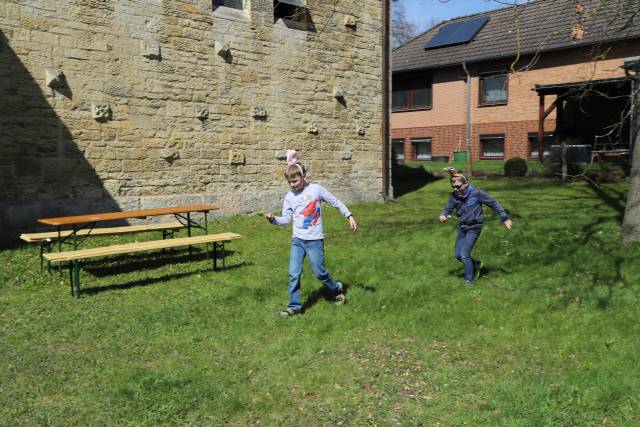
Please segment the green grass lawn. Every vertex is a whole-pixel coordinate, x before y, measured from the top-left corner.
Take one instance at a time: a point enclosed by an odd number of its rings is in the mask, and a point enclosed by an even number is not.
[[[337,279],[349,285],[348,304],[335,307],[320,291],[321,285],[305,266],[302,292],[308,308],[303,316],[281,319],[274,314],[287,305],[287,275],[290,229],[276,229],[259,216],[233,217],[211,223],[213,231],[235,231],[245,237],[228,245],[227,270],[215,273],[201,251],[189,263],[184,252],[131,256],[88,265],[82,276],[83,297],[76,301],[70,294],[67,276],[40,274],[36,245],[0,251],[0,425],[334,425],[519,426],[638,425],[640,421],[640,247],[620,248],[617,243],[624,206],[626,184],[590,185],[581,181],[563,186],[549,180],[479,180],[480,186],[501,201],[514,220],[514,230],[507,231],[492,212],[486,211],[486,226],[473,254],[485,262],[484,276],[471,289],[464,287],[461,266],[452,256],[456,224],[438,224],[437,216],[448,195],[447,180],[438,180],[400,198],[397,203],[351,205],[362,229],[354,235],[337,211],[325,208],[327,266]],[[158,236],[140,235],[126,238],[95,238],[90,245],[110,244]]]

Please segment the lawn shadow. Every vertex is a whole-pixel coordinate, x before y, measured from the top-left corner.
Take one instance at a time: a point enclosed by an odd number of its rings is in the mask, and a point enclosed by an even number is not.
[[[80,291],[81,294],[92,295],[114,290],[121,290],[139,287],[143,287],[152,285],[167,281],[204,273],[223,273],[230,270],[234,270],[252,264],[252,263],[245,261],[238,262],[240,263],[225,266],[225,268],[214,271],[210,268],[194,270],[187,272],[175,273],[166,275],[159,277],[147,278],[135,280],[129,282],[114,284],[103,286],[83,287]],[[119,274],[115,270],[113,274]]]
[[[512,273],[511,272],[501,267],[488,267],[484,266],[481,270],[481,272],[480,277],[483,278],[493,276],[505,275],[509,275]]]
[[[618,213],[617,217],[617,221],[622,225],[626,204],[626,194],[617,191],[611,188],[607,189],[615,194],[613,196],[607,192],[601,187],[594,183],[593,181],[587,180],[587,183],[589,187],[600,200],[604,201],[607,205],[613,209]]]
[[[616,290],[629,289],[630,284],[622,273],[624,264],[633,261],[633,254],[625,252],[619,245],[615,236],[602,230],[612,219],[611,215],[592,215],[588,222],[579,225],[579,229],[567,234],[565,229],[549,230],[545,233],[547,241],[540,242],[533,253],[529,250],[517,251],[510,258],[510,263],[522,265],[531,265],[532,261],[541,266],[557,265],[559,270],[555,273],[558,279],[562,281],[562,292],[558,293],[558,288],[548,289],[558,301],[560,307],[567,307],[577,302],[592,302],[601,310],[608,308]],[[622,221],[623,211],[622,200],[604,193],[601,189],[593,189],[597,196],[616,212],[615,221]],[[531,282],[529,287],[531,290],[539,288],[539,284]]]
[[[501,267],[488,267],[484,266],[481,271],[480,279],[485,278],[494,277],[502,275],[510,275],[511,272]],[[460,280],[464,280],[464,270],[461,262],[459,268],[453,268],[448,271],[448,275],[459,278]]]
[[[202,269],[193,271],[168,275],[152,278],[146,278],[124,283],[102,286],[84,287],[80,290],[81,295],[93,295],[108,291],[119,290],[123,290],[138,287],[143,287],[152,285],[194,275],[194,274],[210,272],[210,269]]]
[[[83,264],[83,269],[96,277],[102,277],[110,275],[130,273],[136,271],[148,270],[160,268],[167,265],[176,264],[186,264],[193,261],[197,262],[208,260],[212,260],[212,254],[200,248],[193,248],[193,253],[190,257],[186,248],[184,249],[166,250],[162,252],[150,255],[151,254],[142,253],[131,255],[124,254],[111,258],[107,261],[94,261]],[[225,254],[227,258],[236,252],[226,249]],[[220,253],[218,252],[218,260],[220,266],[221,264]]]
[[[421,167],[410,167],[400,164],[395,164],[392,168],[392,181],[394,197],[399,197],[418,190],[429,184],[437,181],[444,178],[443,177],[437,176]]]
[[[317,289],[311,293],[303,304],[301,310],[302,313],[309,309],[319,302],[320,300],[324,300],[330,302],[334,302],[335,295],[330,292],[325,286]],[[376,288],[368,285],[362,284],[350,284],[346,282],[342,282],[344,292],[347,297],[347,305],[348,303],[349,290],[354,288],[361,289],[367,292],[376,293]]]

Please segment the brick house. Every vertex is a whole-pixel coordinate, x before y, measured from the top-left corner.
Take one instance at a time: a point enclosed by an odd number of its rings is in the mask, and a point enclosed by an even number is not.
[[[587,152],[628,153],[631,138],[634,82],[621,67],[640,56],[640,0],[614,0],[599,8],[600,1],[537,0],[530,3],[444,21],[393,51],[392,120],[392,150],[398,161],[423,161],[446,155],[450,160],[456,151],[465,151],[468,130],[473,159],[539,158],[539,139],[543,140],[544,155],[563,138],[575,147],[586,147]]]

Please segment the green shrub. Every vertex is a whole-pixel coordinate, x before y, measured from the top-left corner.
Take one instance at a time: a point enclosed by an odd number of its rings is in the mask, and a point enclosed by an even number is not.
[[[506,161],[504,165],[504,173],[506,177],[522,177],[526,176],[528,169],[527,164],[525,160],[519,157],[513,157]]]

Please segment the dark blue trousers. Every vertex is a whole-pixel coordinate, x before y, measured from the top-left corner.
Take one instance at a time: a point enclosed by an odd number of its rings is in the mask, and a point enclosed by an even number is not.
[[[464,230],[460,228],[456,238],[455,249],[455,257],[464,264],[464,275],[465,281],[472,281],[474,276],[474,261],[471,255],[471,252],[483,228],[479,227],[477,228],[472,228]]]

